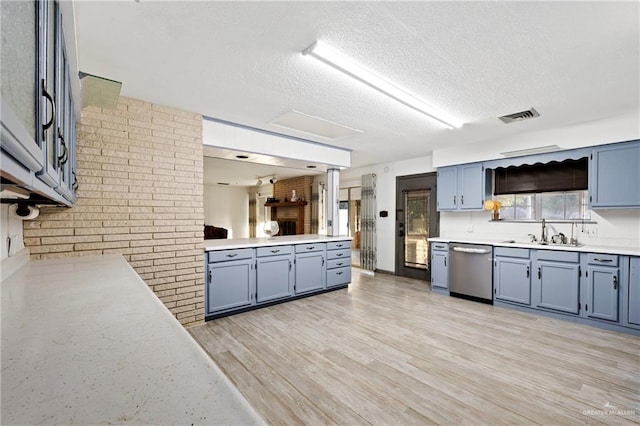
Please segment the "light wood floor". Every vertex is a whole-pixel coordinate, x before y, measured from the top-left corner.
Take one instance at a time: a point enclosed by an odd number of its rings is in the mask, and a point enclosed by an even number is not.
[[[598,423],[611,424],[640,423],[640,338],[431,293],[428,283],[378,274],[375,278],[360,274],[354,269],[353,283],[346,289],[212,321],[189,330],[260,415],[270,424],[369,424],[395,425],[418,424],[567,424]]]

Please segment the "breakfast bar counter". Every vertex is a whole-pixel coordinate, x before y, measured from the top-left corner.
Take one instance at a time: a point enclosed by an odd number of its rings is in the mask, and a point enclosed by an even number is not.
[[[262,420],[220,370],[120,255],[104,255],[32,261],[1,282],[2,300],[1,360],[2,364],[1,424],[263,424]]]

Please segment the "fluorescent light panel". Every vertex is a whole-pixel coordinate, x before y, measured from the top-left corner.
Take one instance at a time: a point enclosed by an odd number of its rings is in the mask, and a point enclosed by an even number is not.
[[[513,157],[527,155],[546,153],[561,150],[562,148],[557,145],[547,145],[545,146],[511,151],[501,152],[500,154],[505,157]]]
[[[452,129],[462,127],[463,123],[448,116],[434,107],[424,102],[389,82],[379,77],[370,71],[356,64],[319,40],[301,53],[304,55],[309,55],[341,71],[355,79],[375,89],[397,101],[427,116]]]

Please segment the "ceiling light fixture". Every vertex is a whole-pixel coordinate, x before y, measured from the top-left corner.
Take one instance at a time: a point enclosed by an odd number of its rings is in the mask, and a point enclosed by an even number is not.
[[[505,157],[514,157],[528,155],[539,154],[557,151],[563,149],[557,145],[546,145],[546,146],[524,149],[509,151],[501,152],[500,154]]]
[[[311,56],[329,65],[363,83],[375,89],[406,106],[415,110],[452,129],[462,127],[463,123],[448,116],[434,107],[422,101],[391,83],[379,77],[370,71],[356,64],[320,41],[318,41],[302,51],[302,54]]]

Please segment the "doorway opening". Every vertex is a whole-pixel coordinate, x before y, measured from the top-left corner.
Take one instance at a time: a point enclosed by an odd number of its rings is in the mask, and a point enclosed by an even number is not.
[[[438,236],[438,226],[439,218],[436,208],[436,173],[425,174],[397,177],[396,182],[396,275],[420,279],[428,281],[431,274],[430,256],[428,238]]]

